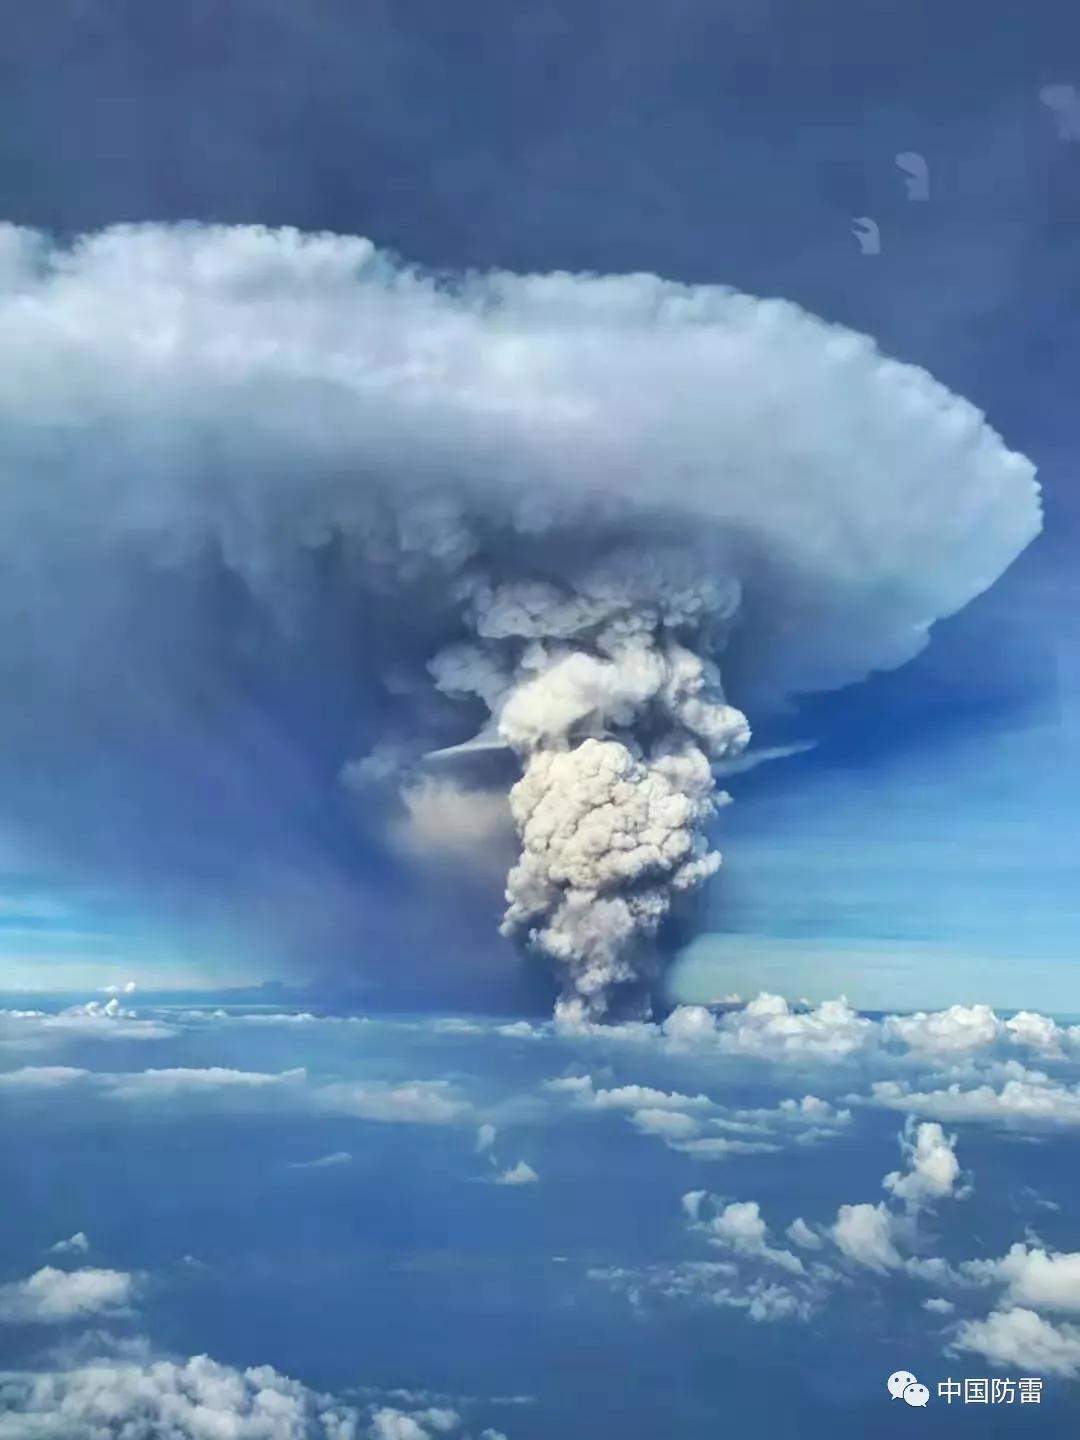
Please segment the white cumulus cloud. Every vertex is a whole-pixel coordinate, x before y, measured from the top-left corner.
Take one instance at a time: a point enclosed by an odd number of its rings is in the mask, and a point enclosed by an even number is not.
[[[998,1367],[1019,1369],[1034,1376],[1050,1375],[1073,1378],[1080,1374],[1080,1328],[1068,1325],[1055,1325],[1030,1309],[1016,1308],[1010,1310],[994,1311],[986,1319],[973,1319],[962,1321],[952,1343],[955,1350],[978,1353]]]
[[[80,1230],[67,1238],[57,1242],[50,1247],[50,1253],[62,1254],[66,1253],[75,1254],[86,1254],[91,1246],[87,1235]]]
[[[822,1240],[801,1217],[796,1217],[787,1228],[786,1234],[793,1242],[803,1248],[816,1250],[822,1247]]]
[[[99,1440],[122,1436],[124,1440],[281,1440],[363,1440],[362,1416],[356,1408],[314,1391],[266,1365],[239,1370],[200,1356],[180,1362],[160,1358],[142,1363],[109,1358],[62,1370],[4,1375],[4,1412],[0,1417],[0,1440]],[[411,1440],[428,1440],[429,1431],[423,1429]]]
[[[387,1084],[375,1082],[341,1082],[323,1086],[314,1093],[313,1101],[317,1108],[370,1121],[390,1123],[447,1124],[464,1120],[470,1113],[470,1105],[460,1097],[449,1082],[419,1080],[400,1084]]]
[[[876,1027],[872,1021],[855,1013],[844,998],[822,1002],[817,1008],[793,1008],[785,998],[763,992],[741,1009],[715,1014],[700,1006],[679,1007],[663,1022],[663,1034],[678,1045],[715,1044],[723,1051],[775,1061],[844,1060],[873,1042]]]
[[[903,1262],[894,1242],[896,1219],[884,1204],[859,1203],[842,1205],[829,1233],[839,1250],[849,1259],[860,1265],[881,1272],[899,1268]]]
[[[136,1280],[132,1274],[108,1269],[86,1268],[66,1272],[47,1265],[24,1280],[0,1285],[0,1322],[57,1324],[91,1315],[124,1309],[135,1294]]]
[[[913,1090],[904,1083],[890,1080],[873,1082],[872,1099],[875,1104],[913,1114],[930,1116],[943,1121],[971,1121],[1032,1128],[1080,1125],[1080,1088],[1056,1082],[1039,1072],[1023,1071],[1022,1075],[1007,1080],[999,1089],[987,1084],[966,1088],[956,1081],[943,1089],[924,1091]]]
[[[705,1234],[712,1243],[741,1255],[758,1258],[797,1275],[805,1273],[802,1261],[790,1251],[773,1247],[768,1241],[768,1229],[757,1202],[731,1202],[717,1209],[709,1220],[702,1222]]]
[[[631,1119],[634,1126],[643,1133],[655,1136],[668,1141],[684,1141],[699,1134],[699,1124],[692,1116],[681,1111],[661,1108],[644,1108],[633,1113]]]
[[[981,1004],[966,1006],[958,1004],[939,1012],[920,1012],[907,1016],[887,1016],[884,1027],[886,1036],[900,1041],[910,1048],[927,1054],[951,1056],[979,1049],[994,1043],[1001,1032],[1001,1025],[991,1007]]]
[[[969,1261],[961,1267],[967,1276],[981,1283],[1004,1283],[1007,1288],[1005,1298],[1011,1305],[1041,1310],[1080,1313],[1080,1252],[1049,1252],[1043,1249],[1016,1242],[1001,1259]]]
[[[535,1184],[539,1181],[539,1174],[525,1161],[519,1160],[516,1164],[500,1173],[496,1178],[494,1183],[505,1186],[519,1186]]]
[[[892,1172],[884,1177],[883,1187],[913,1210],[931,1201],[948,1197],[953,1194],[960,1174],[960,1168],[955,1152],[956,1136],[946,1136],[939,1123],[925,1122],[917,1125],[909,1124],[901,1138],[901,1145],[908,1168],[906,1172]]]

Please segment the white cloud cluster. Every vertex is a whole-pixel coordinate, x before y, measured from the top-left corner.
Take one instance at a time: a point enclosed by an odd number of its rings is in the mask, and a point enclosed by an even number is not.
[[[701,1189],[682,1196],[682,1207],[689,1225],[739,1262],[736,1267],[700,1268],[684,1276],[682,1267],[663,1278],[624,1271],[616,1285],[640,1298],[649,1287],[671,1296],[692,1296],[743,1309],[755,1320],[807,1319],[824,1300],[840,1278],[821,1258],[829,1252],[856,1269],[883,1277],[901,1275],[935,1285],[962,1289],[969,1295],[984,1287],[1001,1287],[994,1309],[984,1318],[965,1318],[944,1331],[950,1350],[981,1354],[992,1364],[1038,1375],[1080,1377],[1080,1327],[1070,1318],[1080,1316],[1080,1253],[1049,1251],[1036,1245],[1017,1243],[1001,1258],[949,1264],[944,1259],[909,1253],[917,1243],[916,1222],[920,1210],[940,1200],[963,1196],[954,1138],[945,1135],[938,1123],[908,1124],[899,1138],[906,1169],[886,1175],[882,1184],[892,1199],[902,1201],[906,1214],[898,1213],[885,1202],[841,1204],[832,1225],[813,1227],[799,1216],[787,1228],[788,1238],[805,1253],[806,1261],[771,1246],[767,1225],[756,1202],[720,1202]],[[924,1300],[923,1310],[946,1319],[954,1313],[955,1303],[939,1293]],[[774,1294],[770,1293],[769,1269],[778,1267],[789,1272]],[[747,1261],[757,1267],[750,1280],[741,1273]]]
[[[1053,1084],[1043,1073],[1024,1068],[1017,1051],[1056,1067],[1080,1062],[1080,1025],[1064,1026],[1038,1012],[1022,1011],[1003,1022],[988,1005],[953,1006],[941,1011],[875,1018],[856,1012],[843,996],[813,1005],[764,992],[740,1007],[725,1001],[722,1008],[693,1004],[676,1006],[659,1025],[635,1020],[599,1026],[584,1022],[548,1025],[523,1022],[497,1027],[496,1034],[537,1040],[552,1036],[641,1046],[656,1045],[676,1053],[722,1054],[780,1065],[839,1065],[849,1061],[904,1072],[895,1093],[911,1087],[910,1073],[918,1070],[944,1078],[1028,1079],[1043,1086]]]
[[[633,1021],[596,1026],[584,1021],[543,1024],[523,1020],[501,1025],[453,1016],[424,1024],[445,1033],[491,1034],[533,1040],[555,1037],[662,1046],[677,1052],[710,1051],[780,1064],[829,1063],[863,1059],[870,1065],[902,1060],[906,1071],[916,1068],[952,1079],[955,1093],[964,1093],[958,1077],[1019,1081],[1002,1108],[1022,1111],[1023,1084],[1041,1090],[1043,1102],[1066,1086],[1014,1058],[1023,1051],[1056,1069],[1080,1060],[1080,1025],[1064,1026],[1038,1012],[1022,1011],[1003,1021],[988,1005],[955,1005],[941,1011],[886,1016],[879,1020],[856,1013],[843,997],[814,1006],[763,992],[743,1006],[728,1000],[721,1010],[692,1004],[676,1007],[660,1025]],[[94,1001],[53,1015],[40,1011],[0,1011],[0,1038],[17,1043],[76,1036],[170,1038],[188,1027],[224,1024],[250,1026],[371,1024],[370,1017],[318,1015],[309,1012],[251,1013],[195,1010],[163,1011],[146,1020]],[[921,1094],[907,1078],[889,1082],[880,1095],[894,1098],[910,1091],[914,1108]]]
[[[800,1217],[796,1217],[787,1228],[786,1233],[791,1241],[803,1248],[811,1250],[818,1250],[822,1248],[822,1238]]]
[[[496,1154],[494,1148],[498,1135],[497,1127],[489,1122],[485,1122],[478,1127],[475,1145],[475,1153],[486,1157],[492,1173],[486,1178],[493,1184],[506,1187],[518,1187],[532,1185],[539,1182],[540,1176],[530,1164],[521,1158],[511,1166],[502,1164]]]
[[[773,1109],[729,1110],[702,1093],[693,1095],[636,1084],[597,1089],[590,1075],[573,1075],[547,1080],[543,1088],[549,1094],[567,1097],[575,1110],[590,1112],[626,1112],[630,1123],[642,1134],[661,1139],[676,1151],[702,1159],[724,1159],[733,1155],[775,1152],[784,1143],[812,1144],[835,1136],[852,1118],[849,1110],[837,1108],[813,1095],[783,1101]]]
[[[697,1137],[700,1132],[699,1123],[693,1116],[684,1112],[663,1107],[645,1108],[634,1111],[630,1118],[633,1125],[643,1134],[654,1136],[671,1143],[687,1141]]]
[[[1029,1048],[1041,1054],[1046,1059],[1063,1059],[1063,1048],[1066,1044],[1075,1046],[1080,1040],[1080,1026],[1061,1027],[1049,1017],[1031,1011],[1020,1011],[1013,1015],[1004,1026],[1013,1044]]]
[[[0,1073],[0,1087],[11,1092],[24,1091],[28,1092],[54,1090],[91,1078],[92,1072],[79,1067],[61,1066],[24,1066],[13,1070]]]
[[[60,1324],[91,1315],[123,1310],[135,1296],[136,1279],[131,1273],[89,1267],[66,1272],[47,1265],[24,1280],[0,1285],[0,1323]]]
[[[361,1440],[365,1433],[361,1412],[262,1365],[241,1371],[199,1355],[183,1362],[161,1359],[141,1363],[108,1358],[60,1371],[6,1374],[3,1378],[4,1413],[0,1417],[0,1440],[104,1440],[108,1436],[122,1436],[124,1440],[275,1440]],[[419,1428],[412,1436],[402,1435],[401,1440],[426,1440],[431,1431]]]
[[[939,1268],[914,1256],[905,1262],[898,1247],[902,1240],[911,1240],[919,1211],[943,1199],[963,1197],[969,1192],[956,1188],[961,1172],[955,1152],[956,1136],[946,1136],[939,1124],[928,1122],[919,1124],[909,1121],[898,1139],[906,1168],[886,1174],[881,1185],[895,1199],[902,1202],[908,1215],[905,1220],[883,1202],[842,1205],[828,1234],[843,1255],[856,1264],[881,1273],[902,1268],[931,1279]]]
[[[606,1089],[595,1087],[590,1075],[559,1078],[545,1082],[545,1089],[553,1093],[570,1095],[579,1108],[598,1110],[637,1111],[643,1109],[682,1111],[704,1110],[710,1108],[713,1102],[703,1094],[691,1096],[675,1092],[667,1092],[651,1087],[634,1084]]]
[[[710,1298],[713,1304],[745,1310],[750,1320],[757,1323],[809,1319],[813,1309],[811,1300],[787,1286],[759,1278],[750,1283],[744,1292],[722,1286],[712,1292]]]
[[[702,1114],[713,1109],[713,1102],[703,1094],[692,1096],[636,1084],[597,1089],[590,1075],[578,1075],[558,1078],[544,1082],[544,1089],[550,1094],[568,1097],[575,1109],[594,1112],[624,1112],[633,1126],[642,1134],[661,1139],[676,1149],[684,1149],[701,1134]]]
[[[687,1191],[680,1202],[689,1229],[729,1256],[734,1263],[716,1270],[699,1269],[677,1287],[670,1274],[662,1281],[632,1272],[622,1273],[616,1288],[657,1288],[668,1294],[682,1293],[707,1298],[713,1303],[745,1309],[754,1320],[807,1319],[843,1278],[835,1263],[884,1276],[902,1272],[925,1281],[955,1283],[962,1278],[942,1261],[902,1253],[916,1241],[915,1222],[919,1211],[933,1202],[958,1195],[959,1170],[951,1141],[935,1124],[908,1127],[899,1139],[907,1169],[887,1175],[882,1183],[891,1196],[904,1202],[906,1214],[896,1213],[886,1202],[842,1204],[831,1224],[812,1226],[800,1215],[787,1226],[786,1236],[803,1254],[775,1245],[759,1204],[754,1201],[724,1201],[704,1190]],[[823,1101],[805,1107],[813,1113]],[[792,1101],[791,1110],[804,1109]]]
[[[1080,1314],[1080,1252],[1055,1253],[1017,1243],[1001,1259],[968,1261],[960,1269],[969,1278],[980,1284],[1000,1283],[1006,1286],[1004,1298],[1009,1304],[1034,1309]]]
[[[136,1102],[265,1090],[272,1087],[302,1086],[307,1076],[303,1067],[282,1072],[247,1072],[224,1067],[187,1068],[183,1067],[112,1073],[65,1066],[25,1066],[0,1074],[0,1087],[14,1092],[53,1089],[79,1085],[119,1100]]]
[[[399,264],[362,239],[237,226],[118,226],[65,247],[9,226],[0,231],[0,436],[11,467],[9,544],[19,546],[17,574],[35,576],[62,542],[72,577],[148,549],[181,566],[209,540],[284,632],[297,632],[320,549],[337,537],[353,584],[385,602],[366,608],[384,653],[400,652],[416,673],[430,659],[438,689],[488,711],[487,730],[518,753],[525,772],[510,796],[522,854],[509,879],[506,923],[557,961],[570,1014],[604,1013],[612,987],[654,965],[656,930],[675,894],[702,881],[717,864],[704,833],[716,801],[710,765],[736,755],[748,736],[743,716],[726,702],[718,668],[732,625],[740,625],[739,698],[768,705],[792,693],[838,687],[911,658],[933,624],[984,590],[1037,533],[1041,519],[1031,463],[1007,449],[977,411],[915,368],[884,359],[871,342],[777,300],[761,301],[718,287],[673,285],[652,277],[470,275],[448,283]],[[416,754],[430,738],[431,695],[418,690],[413,714],[398,713],[382,750]]]
[[[84,1254],[89,1251],[90,1243],[87,1236],[84,1232],[80,1231],[67,1238],[57,1242],[49,1247],[50,1253],[65,1254]]]
[[[158,1019],[142,1018],[133,1010],[122,1006],[114,995],[108,1002],[93,1001],[67,1008],[56,1013],[8,1009],[0,1010],[0,1040],[16,1043],[31,1044],[70,1039],[125,1040],[163,1040],[172,1038],[178,1033],[175,1027]]]
[[[197,1102],[241,1104],[268,1100],[275,1105],[288,1104],[298,1109],[384,1123],[450,1124],[467,1120],[472,1114],[471,1104],[446,1080],[417,1080],[404,1082],[354,1081],[311,1083],[304,1067],[278,1072],[249,1072],[223,1067],[150,1069],[123,1073],[96,1072],[72,1066],[23,1067],[0,1074],[0,1091],[19,1093],[78,1087],[114,1101],[141,1105]]]
[[[273,1088],[303,1085],[307,1077],[306,1069],[298,1068],[276,1073],[244,1071],[216,1066],[203,1068],[182,1067],[158,1068],[119,1074],[93,1073],[92,1082],[112,1098],[134,1102],[162,1100],[185,1097],[212,1096],[222,1093],[259,1091]]]
[[[696,1208],[695,1225],[712,1244],[740,1255],[761,1260],[796,1275],[802,1275],[806,1272],[803,1263],[793,1252],[772,1246],[768,1240],[768,1228],[762,1216],[757,1202],[731,1202],[715,1210],[709,1219],[702,1218],[700,1202]],[[689,1210],[692,1197],[700,1192],[690,1192],[690,1196],[683,1196],[684,1209]]]
[[[432,1440],[449,1435],[465,1440],[477,1435],[462,1412],[471,1412],[480,1402],[473,1396],[449,1397],[423,1391],[358,1387],[345,1398],[319,1392],[265,1364],[239,1369],[200,1355],[181,1360],[155,1355],[144,1338],[119,1342],[100,1335],[86,1335],[71,1351],[67,1362],[57,1369],[0,1373],[0,1440],[194,1440]],[[508,1440],[502,1430],[481,1428],[477,1440]],[[532,1396],[510,1396],[485,1403],[515,1405],[531,1403]]]
[[[954,1303],[943,1297],[929,1297],[922,1303],[922,1308],[929,1313],[938,1315],[947,1316],[951,1315],[955,1309]]]
[[[864,1203],[840,1205],[835,1221],[829,1231],[830,1237],[844,1256],[858,1265],[881,1272],[901,1267],[902,1260],[894,1241],[896,1219],[883,1203]]]
[[[883,1027],[886,1038],[898,1040],[912,1050],[935,1056],[952,1056],[979,1049],[993,1043],[1001,1032],[1001,1024],[991,1007],[981,1004],[971,1006],[955,1005],[939,1012],[892,1016],[887,1017]]]
[[[942,1338],[957,1351],[982,1354],[993,1364],[1038,1374],[1080,1378],[1080,1253],[1051,1250],[1029,1232],[1000,1258],[951,1261],[929,1253],[920,1215],[943,1201],[966,1199],[972,1189],[961,1169],[956,1138],[942,1122],[988,1122],[1035,1131],[1078,1124],[1078,1087],[1071,1082],[1077,1031],[1028,1010],[1003,1021],[986,1006],[954,1006],[942,1012],[871,1019],[840,1013],[832,1027],[812,1007],[797,1008],[767,996],[743,1011],[718,1014],[701,1007],[680,1007],[662,1027],[625,1027],[635,1040],[650,1039],[675,1062],[697,1076],[734,1042],[733,1054],[804,1065],[807,1048],[827,1067],[847,1060],[870,1071],[882,1065],[895,1076],[872,1084],[872,1103],[906,1115],[899,1141],[903,1164],[882,1178],[886,1199],[841,1204],[831,1220],[810,1222],[798,1215],[785,1228],[790,1251],[775,1242],[758,1202],[716,1198],[703,1189],[686,1192],[681,1203],[689,1228],[724,1252],[724,1262],[605,1272],[597,1275],[641,1306],[649,1295],[696,1300],[742,1310],[754,1321],[807,1319],[839,1286],[899,1278],[934,1287],[922,1309],[947,1322]],[[763,1132],[777,1136],[787,1121],[801,1137],[819,1127],[835,1136],[851,1119],[850,1112],[813,1093],[752,1110],[695,1105],[692,1086],[685,1093],[656,1091],[648,1108],[630,1112],[637,1127],[688,1153],[704,1125],[740,1139]],[[986,1289],[996,1290],[990,1314],[952,1321],[960,1293],[966,1308]],[[589,1077],[577,1076],[553,1083],[585,1107],[596,1091]],[[1035,1054],[1065,1080],[1025,1066],[1016,1056],[1018,1050]],[[912,1083],[913,1071],[950,1082],[931,1089]],[[1026,1197],[1056,1212],[1060,1207],[1028,1190]],[[635,1087],[621,1084],[610,1091],[632,1097]]]
[[[953,1196],[961,1170],[955,1152],[956,1136],[946,1136],[939,1124],[929,1122],[916,1125],[910,1118],[900,1142],[909,1169],[905,1172],[892,1172],[883,1179],[883,1186],[913,1211],[928,1203]]]
[[[458,1094],[449,1081],[416,1081],[389,1085],[376,1082],[344,1082],[321,1086],[314,1092],[314,1102],[317,1108],[370,1121],[391,1123],[447,1124],[465,1120],[471,1114],[471,1107]]]
[[[918,1091],[901,1081],[889,1080],[873,1082],[872,1099],[874,1104],[911,1114],[931,1116],[942,1121],[985,1122],[1033,1129],[1077,1126],[1080,1122],[1080,1086],[1058,1083],[1041,1072],[1023,1069],[1014,1063],[1012,1076],[998,1088],[986,1083],[965,1089],[958,1081],[938,1090]]]
[[[780,1149],[780,1145],[764,1140],[733,1139],[723,1136],[707,1135],[670,1142],[672,1148],[690,1156],[701,1159],[725,1159],[734,1155],[742,1155],[772,1153]]]
[[[852,1114],[850,1109],[837,1106],[812,1094],[806,1094],[801,1099],[785,1098],[775,1108],[738,1109],[730,1112],[730,1118],[716,1118],[711,1122],[719,1128],[750,1134],[755,1132],[783,1138],[791,1137],[798,1145],[808,1146],[834,1139],[851,1124]]]
[[[60,1018],[113,1019],[129,1019],[136,1018],[136,1011],[123,1008],[115,994],[108,1002],[101,1002],[92,1000],[83,1004],[71,1007],[61,1012]]]
[[[429,1440],[429,1436],[447,1434],[458,1428],[462,1419],[455,1410],[434,1407],[408,1412],[389,1406],[383,1406],[376,1409],[371,1417],[370,1440]]]
[[[683,1207],[695,1229],[708,1236],[712,1244],[733,1258],[720,1261],[693,1261],[633,1268],[597,1267],[587,1272],[588,1278],[626,1296],[632,1306],[641,1310],[650,1296],[677,1303],[689,1301],[740,1310],[755,1324],[809,1319],[821,1297],[826,1268],[815,1265],[811,1274],[796,1256],[768,1244],[768,1232],[755,1205],[738,1203],[726,1207],[702,1190],[683,1197]],[[712,1213],[710,1219],[699,1219],[706,1209]],[[742,1272],[748,1266],[753,1273],[747,1279]]]
[[[527,1162],[519,1160],[516,1164],[500,1173],[496,1178],[494,1183],[504,1186],[519,1186],[535,1184],[539,1181],[539,1175]]]
[[[939,1012],[918,1012],[911,1015],[886,1017],[883,1023],[884,1039],[898,1041],[920,1056],[945,1059],[960,1059],[1005,1040],[1011,1046],[1030,1049],[1047,1059],[1063,1059],[1065,1046],[1074,1045],[1080,1035],[1080,1027],[1062,1027],[1051,1018],[1029,1011],[1020,1011],[1003,1022],[990,1006],[983,1004],[966,1005],[957,1004]]]
[[[659,1034],[672,1048],[707,1051],[711,1049],[779,1064],[834,1063],[861,1059],[881,1065],[903,1060],[907,1066],[944,1074],[972,1074],[977,1070],[1050,1083],[1037,1072],[1025,1070],[1015,1055],[1027,1051],[1041,1061],[1057,1063],[1080,1059],[1080,1026],[1064,1026],[1036,1012],[1022,1011],[1003,1021],[988,1005],[955,1005],[941,1011],[885,1016],[881,1020],[858,1014],[843,997],[812,1005],[763,992],[742,1007],[717,1009],[699,1005],[678,1005],[662,1023]],[[649,1033],[649,1027],[623,1026],[624,1031],[644,1039]]]
[[[1036,1376],[1049,1375],[1073,1379],[1080,1375],[1080,1327],[1054,1324],[1030,1309],[1016,1308],[1006,1311],[994,1311],[984,1319],[970,1319],[962,1321],[952,1341],[952,1349],[980,1354],[993,1364],[1005,1368],[1017,1369]]]
[[[823,1002],[817,1008],[796,1009],[783,997],[763,992],[741,1009],[715,1013],[701,1006],[680,1006],[663,1022],[663,1034],[674,1043],[684,1045],[714,1044],[726,1052],[777,1061],[837,1060],[846,1058],[870,1044],[875,1036],[875,1023],[854,1011],[844,998]]]

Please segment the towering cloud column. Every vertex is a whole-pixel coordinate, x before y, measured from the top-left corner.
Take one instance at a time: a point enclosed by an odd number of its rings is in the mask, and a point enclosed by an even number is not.
[[[699,886],[721,863],[707,841],[706,825],[726,796],[715,789],[711,765],[740,752],[750,739],[746,716],[725,701],[717,666],[704,649],[719,646],[738,608],[739,585],[707,578],[692,555],[661,552],[619,552],[564,588],[540,582],[476,586],[465,609],[475,640],[444,650],[431,665],[439,687],[452,693],[474,692],[490,707],[496,735],[520,757],[524,772],[508,796],[522,854],[508,876],[503,933],[522,937],[556,961],[565,982],[559,1012],[568,1018],[603,1015],[614,986],[648,977],[653,969],[653,941],[675,893]]]

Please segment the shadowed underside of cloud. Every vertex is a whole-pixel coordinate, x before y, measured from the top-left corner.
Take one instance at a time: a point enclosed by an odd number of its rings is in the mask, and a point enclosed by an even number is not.
[[[492,853],[510,862],[503,929],[555,964],[566,1015],[603,1015],[621,987],[649,979],[666,915],[719,865],[706,831],[721,800],[712,769],[737,771],[755,713],[905,662],[925,644],[929,627],[990,585],[1040,527],[1032,465],[1006,448],[977,411],[918,370],[883,358],[871,342],[781,302],[636,276],[426,276],[358,239],[239,227],[115,228],[62,249],[27,231],[0,231],[0,426],[5,468],[3,597],[15,624],[4,647],[0,735],[13,825],[45,850],[95,855],[111,878],[201,895],[208,928],[244,925],[248,897],[269,892],[262,933],[300,931],[314,950],[366,948],[378,967],[397,926],[410,949],[424,932],[406,904],[418,851],[429,889],[473,887],[477,914],[490,905]],[[422,757],[480,734],[444,775]]]

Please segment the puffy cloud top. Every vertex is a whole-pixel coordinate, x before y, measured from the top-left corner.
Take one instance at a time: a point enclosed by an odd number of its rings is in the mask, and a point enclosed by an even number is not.
[[[6,1416],[0,1416],[0,1437],[6,1440],[33,1435],[45,1440],[97,1440],[120,1434],[127,1440],[281,1440],[359,1440],[363,1433],[360,1413],[264,1365],[240,1371],[200,1355],[180,1362],[162,1359],[143,1364],[107,1358],[68,1370],[5,1376],[4,1397]],[[418,1427],[412,1434],[419,1440],[427,1440],[430,1431]]]
[[[940,1125],[933,1122],[926,1122],[910,1126],[900,1142],[909,1168],[906,1173],[892,1172],[883,1179],[883,1187],[915,1210],[925,1203],[952,1195],[960,1173],[959,1163],[955,1154],[955,1137],[946,1136]]]
[[[402,551],[452,564],[473,546],[466,520],[473,505],[532,535],[584,514],[639,526],[648,519],[717,544],[717,571],[742,580],[757,639],[747,673],[766,692],[834,687],[911,657],[934,619],[957,609],[993,581],[1040,528],[1032,465],[1006,448],[977,410],[918,369],[881,357],[873,342],[779,300],[759,300],[723,287],[678,285],[647,274],[616,276],[486,274],[443,280],[395,262],[364,239],[252,227],[117,226],[64,248],[13,226],[0,229],[0,340],[9,359],[0,380],[0,422],[22,509],[77,506],[81,525],[128,533],[218,530],[238,564],[265,579],[286,575],[283,539],[315,541],[333,524],[372,524],[372,495],[417,502],[397,536]]]
[[[133,1297],[136,1286],[135,1277],[130,1273],[89,1267],[66,1272],[47,1265],[24,1280],[10,1282],[0,1287],[0,1323],[29,1323],[60,1324],[75,1319],[124,1307]]]

